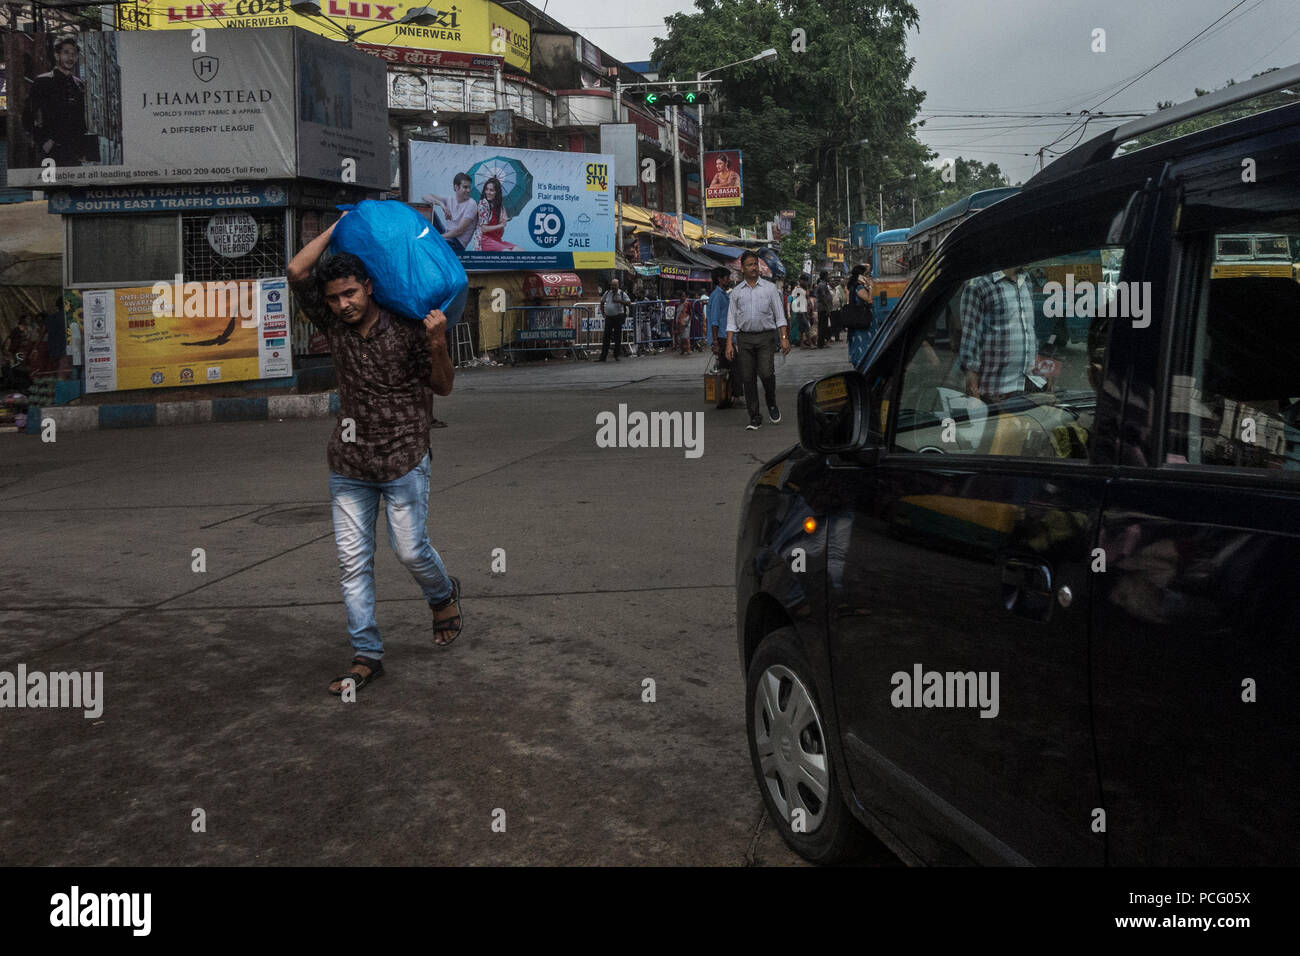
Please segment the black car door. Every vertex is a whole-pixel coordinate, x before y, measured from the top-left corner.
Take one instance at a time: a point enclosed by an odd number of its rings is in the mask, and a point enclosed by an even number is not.
[[[1107,494],[1099,543],[1106,559],[1105,572],[1094,576],[1094,685],[1097,739],[1111,862],[1118,864],[1293,864],[1300,861],[1300,821],[1295,790],[1300,773],[1296,683],[1300,676],[1300,589],[1295,582],[1300,559],[1300,290],[1291,271],[1300,249],[1300,150],[1256,145],[1178,172],[1163,199],[1162,232],[1174,281],[1170,304],[1150,327],[1118,326],[1113,349],[1127,366],[1130,414],[1121,433],[1119,474]],[[1243,184],[1240,163],[1242,155],[1259,156],[1260,179]]]
[[[1104,274],[1123,267],[1125,248],[1117,239],[1126,194],[1070,210],[1032,210],[994,235],[974,235],[949,252],[929,297],[866,376],[885,395],[878,413],[894,423],[878,465],[841,464],[837,478],[853,509],[828,518],[829,637],[836,703],[853,786],[860,801],[925,858],[939,862],[1097,864],[1105,859],[1089,700],[1089,611],[1093,555],[1109,469],[1087,458],[1109,322],[1088,315],[1050,323],[1049,291],[1068,274],[1077,289],[1091,282],[1104,295]],[[997,288],[1025,327],[1023,282],[1033,285],[1035,379],[1017,391],[1010,376],[994,377],[999,336],[996,308],[982,315],[974,288]],[[965,394],[966,364],[980,365],[979,402]],[[941,335],[950,314],[962,321]],[[1073,231],[1042,224],[1074,222]]]

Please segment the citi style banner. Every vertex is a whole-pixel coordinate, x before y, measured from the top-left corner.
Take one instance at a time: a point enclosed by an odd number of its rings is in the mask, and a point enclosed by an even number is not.
[[[409,147],[408,203],[428,209],[432,224],[453,247],[467,271],[603,269],[615,266],[614,157],[609,155],[411,141]]]
[[[260,28],[293,26],[337,40],[340,28],[356,30],[362,46],[393,61],[416,65],[469,66],[474,58],[496,57],[527,72],[531,69],[530,30],[528,22],[490,0],[459,0],[427,4],[414,0],[391,0],[387,4],[352,0],[318,0],[324,18],[297,13],[290,9],[291,0],[237,0],[191,3],[174,0],[139,0],[116,7],[118,30],[178,30],[188,32],[194,28]],[[426,26],[399,23],[410,9],[430,13],[436,21]]]
[[[11,33],[4,40],[12,91],[8,116],[9,186],[38,188],[167,182],[209,182],[307,177],[380,188],[388,183],[386,67],[377,59],[288,28],[206,31],[200,40],[185,32],[89,32],[76,36]]]

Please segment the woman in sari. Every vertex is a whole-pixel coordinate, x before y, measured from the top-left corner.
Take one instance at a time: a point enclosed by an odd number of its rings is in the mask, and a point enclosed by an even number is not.
[[[478,231],[475,237],[476,248],[481,251],[513,251],[517,246],[502,239],[504,229],[510,218],[503,207],[501,184],[495,176],[485,182],[482,188],[482,197],[478,204]]]

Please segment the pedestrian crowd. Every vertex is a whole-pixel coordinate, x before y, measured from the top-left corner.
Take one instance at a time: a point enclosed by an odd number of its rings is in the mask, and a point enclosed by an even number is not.
[[[758,387],[761,383],[770,423],[780,422],[781,414],[775,399],[774,359],[777,349],[787,355],[791,348],[824,349],[846,337],[851,344],[870,335],[854,331],[851,323],[846,327],[850,310],[871,308],[871,285],[866,266],[856,266],[849,276],[831,275],[827,269],[819,272],[815,280],[807,273],[779,285],[761,277],[758,254],[747,252],[740,257],[742,280],[733,284],[733,271],[721,265],[713,270],[711,291],[692,298],[685,296],[664,305],[666,326],[671,335],[671,348],[685,358],[700,346],[692,341],[692,318],[702,310],[704,318],[704,342],[731,385],[717,401],[718,408],[730,408],[733,400],[743,397],[749,417],[748,430],[762,427]],[[611,348],[618,362],[625,318],[650,295],[638,282],[632,297],[620,289],[617,278],[601,293],[599,310],[604,320],[603,346],[598,361],[606,361]]]

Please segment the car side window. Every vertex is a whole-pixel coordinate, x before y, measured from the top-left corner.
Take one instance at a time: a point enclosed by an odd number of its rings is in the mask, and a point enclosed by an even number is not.
[[[1192,320],[1177,332],[1171,369],[1166,456],[1166,464],[1267,470],[1300,479],[1300,287],[1299,283],[1300,234],[1285,232],[1296,223],[1277,223],[1275,229],[1257,221],[1248,228],[1223,228],[1189,238],[1187,244],[1198,277]]]
[[[1130,301],[1130,290],[1116,281],[1122,267],[1122,247],[1107,246],[1011,265],[963,280],[927,314],[908,340],[892,451],[1065,459],[1087,459],[1111,316],[1130,312],[1138,303]]]

